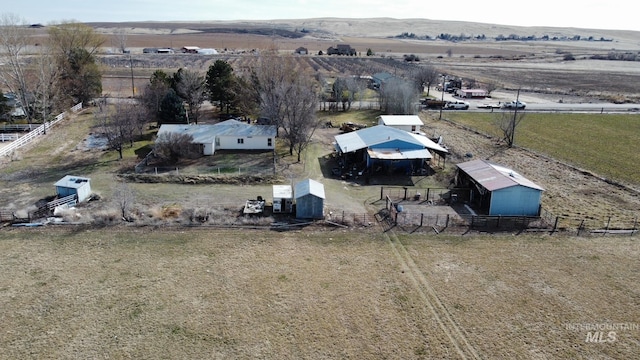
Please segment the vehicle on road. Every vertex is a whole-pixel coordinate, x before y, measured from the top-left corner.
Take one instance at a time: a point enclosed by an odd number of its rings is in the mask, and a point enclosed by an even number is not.
[[[451,101],[446,103],[444,107],[444,109],[455,110],[465,110],[469,109],[469,103],[464,101],[456,100],[455,101]]]
[[[482,109],[499,109],[501,106],[501,104],[497,103],[479,103],[481,104],[477,104],[476,107]]]
[[[502,105],[502,108],[509,109],[525,109],[526,105],[526,103],[519,101],[509,101],[511,102],[507,102]]]

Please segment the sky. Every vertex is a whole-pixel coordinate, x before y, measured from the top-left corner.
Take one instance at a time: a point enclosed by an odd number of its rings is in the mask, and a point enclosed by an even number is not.
[[[85,22],[168,21],[247,20],[303,19],[320,17],[361,18],[390,17],[400,19],[419,18],[435,20],[453,20],[508,25],[532,26],[573,27],[580,28],[640,31],[637,11],[631,11],[630,0],[587,0],[579,1],[545,0],[520,1],[508,0],[458,0],[450,2],[441,2],[422,0],[223,0],[108,0],[104,1],[88,0],[9,0],[0,7],[0,14],[7,13],[16,14],[30,23],[48,24],[65,20],[74,20]]]

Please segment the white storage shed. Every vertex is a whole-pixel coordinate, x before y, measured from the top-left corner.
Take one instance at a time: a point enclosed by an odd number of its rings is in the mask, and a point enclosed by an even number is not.
[[[293,208],[293,191],[291,185],[273,185],[273,213],[291,213]]]

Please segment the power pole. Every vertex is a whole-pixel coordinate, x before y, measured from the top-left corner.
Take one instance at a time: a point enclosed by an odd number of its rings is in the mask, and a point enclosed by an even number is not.
[[[129,54],[130,66],[131,72],[131,76],[132,90],[133,98],[135,98],[135,86],[134,79],[133,64],[131,54]]]
[[[513,147],[515,140],[515,132],[517,115],[519,103],[519,99],[520,87],[517,92],[516,100],[515,104],[513,117],[511,123],[511,135],[510,133],[511,138],[509,147]]]
[[[444,97],[445,85],[446,75],[443,74],[442,77],[442,81],[441,92],[442,90],[441,99],[440,109],[439,120],[443,119],[442,118],[442,113],[444,105]]]

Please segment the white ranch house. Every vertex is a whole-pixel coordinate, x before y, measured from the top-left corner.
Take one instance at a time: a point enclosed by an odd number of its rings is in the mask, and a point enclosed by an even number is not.
[[[274,150],[275,146],[276,128],[274,125],[256,125],[234,120],[228,120],[216,124],[196,125],[162,124],[158,132],[158,136],[164,133],[170,133],[187,134],[193,136],[193,143],[202,145],[203,155],[213,155],[216,150]]]

